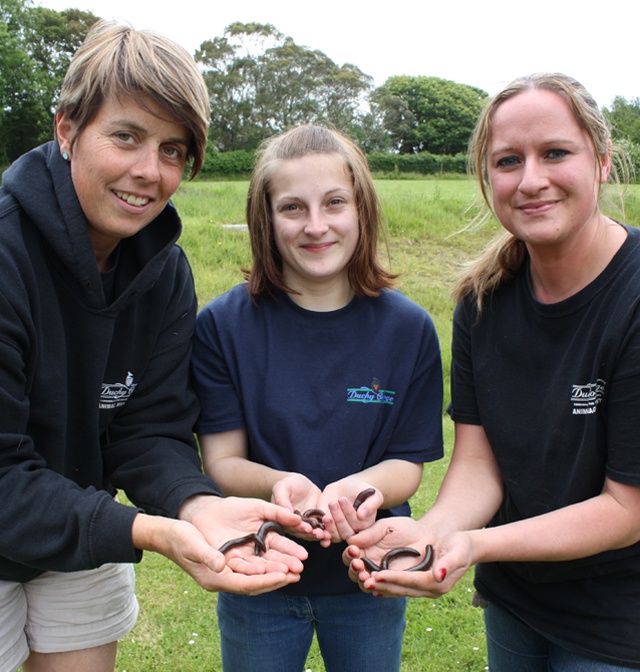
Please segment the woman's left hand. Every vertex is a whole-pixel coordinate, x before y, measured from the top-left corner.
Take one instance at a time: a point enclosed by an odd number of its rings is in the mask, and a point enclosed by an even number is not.
[[[420,522],[404,517],[379,520],[374,526],[349,540],[351,544],[343,553],[343,560],[349,567],[349,576],[365,592],[372,592],[375,596],[393,597],[404,596],[437,598],[449,591],[466,572],[473,562],[473,551],[472,536],[465,532],[454,532],[437,541]],[[429,544],[433,546],[433,563],[427,571],[406,571],[417,564],[414,557],[398,558],[390,569],[378,571],[369,571],[362,558],[368,558],[378,565],[386,553],[394,549],[408,547],[424,555]]]
[[[375,523],[378,510],[383,505],[383,497],[381,492],[362,479],[350,477],[329,485],[323,491],[321,501],[327,501],[328,514],[324,516],[323,521],[326,530],[330,536],[330,542],[323,544],[336,543],[348,539],[362,530],[366,529]],[[368,494],[372,490],[372,494]]]

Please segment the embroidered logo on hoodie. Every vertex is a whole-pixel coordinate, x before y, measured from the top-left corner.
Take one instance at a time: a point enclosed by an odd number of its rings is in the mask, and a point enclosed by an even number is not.
[[[100,409],[112,409],[121,407],[126,403],[133,393],[137,385],[134,381],[134,377],[132,373],[128,372],[124,383],[103,383],[100,397],[99,406]]]

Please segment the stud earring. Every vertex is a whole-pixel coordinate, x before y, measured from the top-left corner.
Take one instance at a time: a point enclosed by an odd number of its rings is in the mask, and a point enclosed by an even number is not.
[[[69,162],[70,158],[68,153],[66,152],[62,152],[62,157],[64,161]]]

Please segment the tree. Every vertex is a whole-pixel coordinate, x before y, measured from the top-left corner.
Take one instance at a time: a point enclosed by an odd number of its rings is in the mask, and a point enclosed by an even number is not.
[[[612,102],[611,111],[604,107],[604,113],[608,117],[612,127],[612,131],[613,135],[616,140],[626,140],[640,146],[640,98],[631,99],[629,102],[624,97],[618,96]]]
[[[210,139],[217,150],[224,151],[255,148],[264,138],[301,123],[327,122],[344,132],[352,134],[363,114],[362,107],[365,94],[372,89],[372,79],[350,64],[339,66],[322,52],[298,45],[293,39],[282,34],[271,24],[237,22],[227,27],[223,36],[204,42],[194,57],[201,64],[210,95],[212,109]]]
[[[401,153],[408,153],[424,151],[434,154],[454,155],[465,150],[487,93],[477,88],[434,77],[420,76],[395,76],[388,79],[372,96],[372,102],[385,127],[392,139],[394,147]]]
[[[98,19],[91,13],[73,9],[58,12],[45,8],[31,6],[30,0],[0,0],[0,121],[0,162],[11,161],[52,136],[53,120],[53,107],[59,93],[61,84],[72,55],[82,42],[89,29]]]

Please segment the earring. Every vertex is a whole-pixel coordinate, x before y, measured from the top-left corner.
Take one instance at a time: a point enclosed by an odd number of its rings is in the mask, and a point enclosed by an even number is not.
[[[62,157],[64,161],[69,162],[70,158],[68,153],[66,152],[62,152]]]

